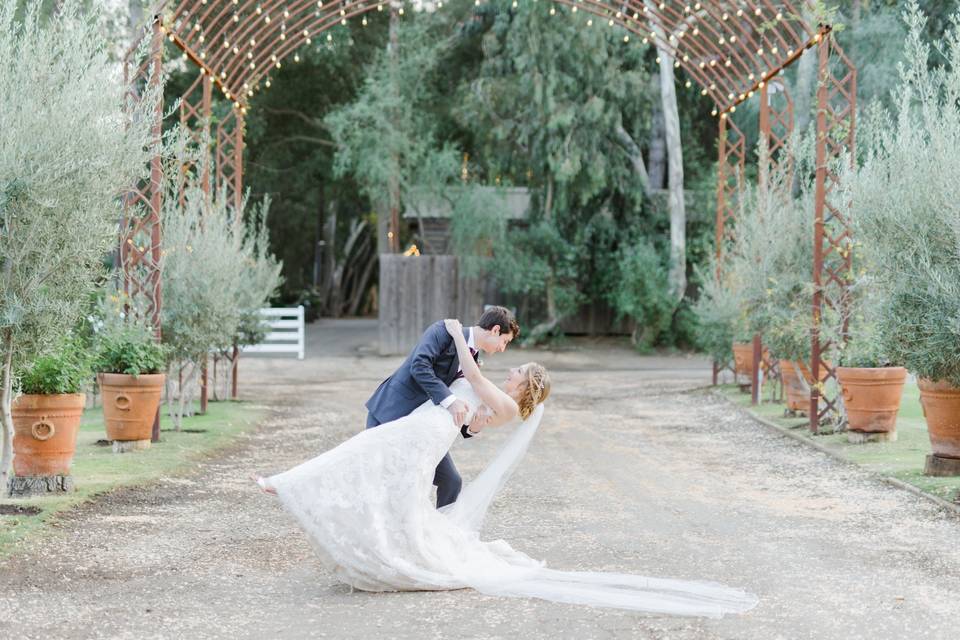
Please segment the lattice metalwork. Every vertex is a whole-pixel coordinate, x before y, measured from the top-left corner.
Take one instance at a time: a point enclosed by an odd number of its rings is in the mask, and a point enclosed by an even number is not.
[[[242,188],[242,165],[244,122],[243,116],[238,109],[233,109],[228,116],[219,122],[217,127],[215,156],[216,162],[216,188],[225,190],[226,196],[231,200],[238,211],[243,197]]]
[[[717,198],[717,249],[720,253],[735,231],[736,196],[745,161],[744,135],[729,118],[739,104],[759,92],[767,105],[765,129],[774,161],[786,160],[781,151],[792,127],[793,113],[789,97],[776,90],[779,73],[810,47],[819,46],[821,88],[818,94],[817,249],[815,283],[826,288],[843,289],[850,256],[844,248],[850,229],[830,199],[837,175],[827,167],[828,158],[836,158],[842,149],[852,147],[855,75],[852,65],[832,43],[830,25],[810,23],[804,16],[819,15],[817,0],[714,0],[709,2],[636,0],[554,0],[553,14],[576,14],[588,26],[622,28],[624,42],[659,47],[714,101],[720,129]],[[203,92],[199,102],[191,97],[180,114],[186,123],[201,121],[213,90],[233,102],[234,111],[218,124],[214,136],[215,178],[237,205],[242,198],[243,118],[261,82],[269,83],[271,73],[315,39],[332,36],[327,31],[356,19],[366,24],[366,13],[390,10],[390,5],[378,0],[166,0],[157,4],[153,44],[160,32],[200,68],[201,76],[189,93]],[[159,310],[159,274],[131,278],[129,290],[154,297],[153,309]],[[159,210],[159,190],[151,186],[133,193],[129,202],[148,204],[154,221]],[[149,270],[151,252],[126,242],[125,263]],[[828,364],[819,360],[825,346],[815,334],[813,372]],[[839,298],[819,289],[813,304],[816,315],[823,304]],[[835,399],[826,399],[821,410],[811,412],[813,422],[835,409]],[[831,46],[838,57],[839,76],[834,76],[829,65]],[[812,406],[817,407],[819,388],[813,391]],[[153,230],[149,225],[136,227],[139,233]],[[152,237],[155,249],[159,252],[159,236]]]
[[[764,85],[760,92],[760,120],[759,127],[762,143],[766,149],[767,166],[760,166],[761,184],[765,182],[765,174],[783,169],[788,177],[792,174],[793,160],[789,153],[788,147],[795,123],[793,101],[785,84],[779,77]]]
[[[561,11],[581,12],[587,21],[624,28],[624,40],[657,45],[670,53],[676,61],[716,103],[718,113],[734,111],[736,105],[752,96],[782,69],[797,59],[804,49],[817,41],[823,29],[802,19],[804,8],[813,16],[815,1],[797,2],[758,0],[715,0],[711,2],[671,2],[595,0],[554,0]],[[156,11],[168,36],[193,61],[210,74],[222,92],[240,108],[244,108],[261,80],[304,44],[328,30],[372,11],[382,11],[390,5],[374,0],[347,0],[328,2],[312,0],[184,0],[178,3],[162,2]]]
[[[160,216],[163,176],[160,156],[152,160],[149,180],[133,186],[124,196],[124,214],[120,229],[119,248],[120,265],[124,278],[123,286],[129,302],[129,311],[148,317],[159,338],[162,295],[160,272],[161,251]],[[163,37],[158,25],[154,25],[142,38],[151,38],[150,55],[138,64],[135,46],[124,59],[125,80],[128,87],[126,97],[129,114],[132,106],[139,103],[145,86],[161,82]],[[159,140],[161,135],[162,104],[158,104],[153,129],[154,138]]]
[[[839,394],[834,365],[824,358],[830,347],[828,340],[816,329],[826,305],[847,317],[847,311],[843,309],[850,280],[851,262],[851,225],[844,212],[848,209],[847,203],[839,202],[839,161],[852,161],[854,153],[856,114],[856,69],[832,38],[825,38],[818,47],[817,125],[815,195],[814,286],[813,312],[815,323],[812,341],[812,380],[825,380],[811,388],[810,428],[816,433],[821,422],[839,415]]]
[[[184,187],[192,181],[198,181],[204,192],[209,192],[211,186],[210,121],[212,109],[212,80],[207,74],[201,73],[180,98],[180,123],[189,135],[192,143],[201,149],[200,159],[201,167],[181,166],[180,187],[180,196],[182,204]]]
[[[737,202],[742,185],[746,154],[745,138],[742,132],[730,118],[724,117],[719,119],[717,196],[716,194],[717,208],[715,233],[717,257],[721,258],[725,248],[732,240],[734,232]]]

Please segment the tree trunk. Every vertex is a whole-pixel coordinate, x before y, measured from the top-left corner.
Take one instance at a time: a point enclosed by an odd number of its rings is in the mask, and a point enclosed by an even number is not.
[[[644,193],[650,196],[652,187],[648,173],[645,165],[643,159],[642,151],[633,138],[626,130],[621,123],[616,127],[615,134],[617,141],[625,151],[633,167],[634,171],[642,182]]]
[[[686,255],[684,182],[682,144],[675,84],[673,58],[667,50],[658,47],[660,59],[660,90],[668,158],[668,174],[670,229],[670,250],[669,285],[671,294],[677,303],[683,298],[686,287]]]
[[[667,157],[666,141],[665,136],[664,112],[661,104],[654,100],[651,124],[649,146],[649,175],[650,189],[663,189],[665,185]],[[659,94],[660,74],[656,73],[651,78],[654,94]]]
[[[328,215],[324,229],[324,240],[326,249],[325,256],[325,263],[321,288],[325,314],[332,314],[334,303],[334,275],[337,267],[336,260],[336,245],[338,214],[338,202],[335,198],[329,202]],[[381,252],[382,248],[378,245],[377,250]],[[379,220],[377,233],[379,234]]]
[[[391,149],[391,172],[389,176],[387,188],[389,219],[388,245],[390,253],[400,253],[400,181],[399,177],[400,165],[399,150]],[[397,69],[399,52],[399,16],[396,8],[391,3],[389,29],[388,59],[389,63],[391,91],[396,99],[398,91],[398,73]],[[396,128],[398,118],[397,114],[392,113],[391,118]]]
[[[531,330],[528,342],[535,344],[544,336],[548,334],[555,328],[559,321],[557,317],[554,288],[555,282],[552,273],[547,279],[545,286],[547,314],[545,321],[536,326]],[[548,175],[547,180],[547,185],[544,203],[544,218],[549,221],[552,220],[552,210],[554,195],[554,179],[552,175]]]
[[[0,493],[6,496],[12,474],[13,446],[12,396],[12,364],[13,348],[12,329],[7,328],[3,330],[2,346],[3,350],[2,380],[0,382],[0,410],[2,410],[2,424],[0,442],[0,484],[1,482]]]
[[[321,283],[321,277],[323,265],[324,229],[325,206],[324,189],[321,187],[319,191],[319,205],[317,211],[317,215],[315,231],[314,256],[314,261],[312,278],[312,282],[314,290],[319,290]]]

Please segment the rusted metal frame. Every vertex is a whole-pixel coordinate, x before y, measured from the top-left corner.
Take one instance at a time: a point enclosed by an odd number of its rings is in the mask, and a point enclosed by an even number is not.
[[[210,42],[207,48],[216,51],[220,48],[217,42],[219,39],[219,35],[228,29],[232,23],[232,17],[228,15],[232,4],[229,0],[227,0],[221,5],[221,9],[217,16],[211,20],[207,17],[212,8],[200,19],[203,25],[200,32],[194,32],[196,31],[188,26],[185,34],[179,34],[180,29],[185,25],[182,23],[177,27],[178,35],[182,35],[183,41],[192,47],[192,37],[194,33],[203,34],[205,41]],[[188,4],[190,0],[181,3],[181,6]],[[210,68],[214,68],[211,56]],[[212,32],[217,29],[216,33]],[[199,44],[199,36],[197,39]]]
[[[293,30],[294,36],[288,36],[284,41],[277,38],[270,42],[270,48],[261,52],[260,56],[254,59],[255,66],[252,70],[248,64],[243,65],[239,71],[239,81],[255,86],[263,76],[267,74],[269,69],[275,66],[271,56],[276,55],[278,63],[285,60],[288,55],[300,47],[307,40],[302,31],[307,30],[310,34],[310,38],[316,37],[328,30],[337,26],[343,21],[375,10],[379,3],[375,2],[371,3],[367,0],[357,0],[352,2],[347,2],[319,15],[315,14],[301,19],[294,28],[288,27],[288,32]],[[265,64],[271,58],[271,64]]]
[[[692,59],[688,61],[683,61],[683,55],[692,52],[707,59],[713,59],[714,55],[721,55],[721,51],[711,44],[709,40],[693,36],[680,36],[681,31],[675,28],[669,27],[669,23],[660,19],[655,15],[651,16],[649,8],[644,5],[637,5],[629,2],[624,5],[629,8],[640,9],[645,15],[644,20],[648,25],[659,29],[662,33],[667,34],[665,47],[675,58],[686,71],[696,78],[703,79],[698,83],[714,97],[714,101],[719,105],[726,94],[720,92],[720,85],[728,94],[730,89],[737,89],[737,78],[729,74],[725,68],[720,69],[723,75],[730,83],[725,85],[717,74],[707,69],[714,69],[706,61],[702,68]],[[645,38],[650,31],[643,30],[637,33]],[[668,35],[674,35],[678,44],[672,44]],[[685,27],[689,25],[685,20],[681,26]],[[635,16],[639,12],[634,11]],[[710,49],[705,48],[709,45]]]
[[[197,17],[196,21],[204,25],[213,24],[217,24],[222,17],[228,12],[232,2],[231,0],[215,0],[206,4],[206,9],[202,14]],[[196,0],[186,0],[179,3],[178,7],[173,19],[174,21],[181,17],[185,18],[185,14],[181,12],[189,5],[196,5]],[[219,6],[221,11],[216,18],[211,19],[209,15]],[[184,39],[189,41],[189,37]]]
[[[717,31],[712,23],[701,18],[698,25],[694,25],[703,33],[705,27],[711,31],[714,37],[710,38],[705,32],[703,37],[693,36],[689,30],[683,39],[691,38],[695,41],[707,46],[717,54],[718,58],[717,63],[714,68],[718,68],[725,75],[731,78],[731,84],[729,93],[736,95],[739,91],[740,84],[739,80],[752,72],[750,61],[744,60],[740,55],[741,47],[730,47],[730,55],[721,49],[717,40],[721,37],[727,37]],[[672,13],[680,19],[674,23],[679,25],[694,24],[687,22],[682,13],[675,11],[672,5],[658,12],[663,15],[667,12]],[[736,59],[739,69],[732,69],[733,65],[726,67],[724,63],[726,59]],[[709,16],[710,14],[706,8],[710,3],[707,3],[702,10]],[[668,33],[673,34],[676,29],[669,29]],[[732,73],[725,72],[729,67]]]
[[[734,81],[733,91],[727,91],[722,100],[717,100],[719,111],[724,112],[746,100],[764,84],[772,78],[779,74],[781,70],[794,62],[802,53],[804,49],[814,45],[831,30],[830,26],[820,26],[817,35],[813,36],[807,43],[798,43],[797,47],[793,54],[783,58],[781,64],[760,74],[759,78],[745,88],[741,88],[738,83]],[[722,63],[714,67],[707,65],[705,69],[720,67],[720,72],[726,74]],[[734,92],[735,98],[731,101],[727,95]],[[700,38],[701,42],[710,40]],[[740,99],[740,95],[745,96]]]
[[[823,357],[830,344],[821,340],[819,325],[825,301],[823,291],[831,282],[836,286],[845,287],[849,284],[843,274],[849,273],[852,258],[849,251],[840,251],[843,239],[850,237],[849,223],[828,199],[828,179],[833,186],[839,182],[828,161],[847,151],[853,161],[856,100],[856,70],[837,45],[829,38],[823,38],[819,45],[817,103],[817,157],[815,191],[814,283],[811,371],[815,384],[811,386],[810,413],[810,430],[816,434],[822,420],[837,412],[839,398],[825,398],[826,387],[819,380],[836,379],[835,369]],[[830,67],[830,51],[834,51],[847,73],[838,81]],[[832,136],[844,120],[850,121],[843,138],[837,142]],[[827,256],[841,263],[836,269],[826,265]],[[845,104],[835,108],[831,99],[839,95]],[[843,336],[847,333],[846,316],[844,312]],[[825,270],[828,275],[829,283],[823,280]],[[838,224],[841,228],[837,234],[833,230]],[[821,367],[825,367],[826,375],[821,375]],[[846,297],[840,295],[842,305]],[[825,216],[829,209],[831,217]],[[821,396],[824,401],[821,409]]]
[[[721,46],[717,40],[721,38],[728,42],[730,33],[726,34],[719,32],[716,25],[723,29],[724,20],[710,11],[715,8],[711,3],[702,4],[702,11],[709,17],[713,18],[716,24],[702,18],[700,18],[698,26],[702,32],[701,26],[706,26],[713,34],[714,38],[710,38],[707,34],[699,40],[708,42],[716,48],[721,59],[718,64],[724,66],[725,58],[735,57],[739,61],[742,73],[736,73],[737,79],[744,79],[753,72],[757,62],[757,57],[752,54],[752,51],[744,49],[742,46],[730,47],[734,56],[724,55],[724,51],[718,48]],[[670,10],[681,18],[681,22],[687,23],[682,14],[674,10],[672,7],[664,10]],[[734,86],[739,94],[740,83],[738,82]],[[747,60],[740,54],[746,52]],[[741,38],[741,35],[733,34],[737,36],[738,42]],[[697,15],[693,11],[690,15],[695,17]],[[766,63],[762,59],[761,62]],[[696,23],[689,23],[692,25]]]
[[[242,162],[243,122],[242,115],[239,110],[233,108],[228,116],[218,124],[217,133],[216,173],[218,189],[226,189],[226,196],[232,199],[234,204],[238,209],[242,199]]]
[[[719,119],[720,135],[718,142],[719,159],[718,168],[717,201],[717,225],[716,232],[718,267],[723,253],[724,244],[732,235],[732,231],[728,227],[727,222],[735,218],[735,211],[731,204],[738,192],[738,188],[744,171],[746,152],[744,135],[731,118],[725,116]],[[734,141],[731,136],[731,132],[737,137]],[[731,161],[731,157],[735,162],[735,167]]]
[[[244,36],[237,31],[243,29],[247,34],[251,25],[255,25],[262,18],[262,14],[257,16],[255,9],[258,4],[262,8],[263,0],[244,0],[233,7],[232,15],[223,19],[230,9],[230,5],[225,6],[215,20],[209,23],[216,32],[204,33],[206,29],[202,24],[199,33],[203,33],[205,41],[209,40],[219,51],[222,47],[219,43],[227,30],[233,25],[233,34],[238,43]],[[287,0],[267,0],[268,11]],[[238,16],[239,20],[234,23],[233,16]],[[192,31],[196,30],[192,27],[188,27]]]
[[[289,19],[294,21],[289,25],[286,18],[275,25],[273,21],[259,32],[257,39],[258,45],[252,59],[248,59],[243,50],[231,60],[227,61],[223,70],[231,77],[236,76],[238,89],[244,87],[244,83],[254,87],[256,82],[250,82],[249,78],[257,73],[248,72],[250,61],[255,64],[254,69],[259,69],[268,59],[277,54],[278,43],[293,42],[298,48],[308,37],[303,35],[304,28],[310,33],[311,19],[315,22],[335,14],[338,10],[332,5],[321,10],[316,9],[316,3],[312,0],[296,0],[288,9],[291,14]],[[277,61],[282,60],[282,56],[277,55]],[[245,47],[250,44],[247,39]]]
[[[793,55],[788,57],[783,64],[764,75],[753,84],[745,93],[748,98],[735,100],[731,103],[723,106],[722,111],[728,111],[731,107],[735,107],[749,98],[749,95],[755,92],[760,88],[761,84],[765,84],[778,75],[784,69],[788,67],[800,57],[805,49],[815,46],[822,40],[827,38],[828,34],[832,31],[832,26],[825,25],[820,27],[818,34],[813,37],[807,44],[795,51]]]
[[[804,45],[815,32],[793,5],[789,3],[784,3],[783,9],[778,9],[768,0],[763,0],[763,5],[752,0],[745,0],[746,7],[754,9],[760,8],[762,12],[764,6],[770,11],[774,20],[777,12],[793,11],[800,19],[800,22],[803,26],[803,34],[797,33],[792,27],[788,19],[789,15],[785,13],[785,18],[777,23],[784,25],[782,29],[778,28],[773,30],[781,39],[781,43],[789,49],[791,48],[795,49]],[[783,31],[787,31],[791,39],[789,43],[783,36]],[[747,11],[751,19],[756,17],[753,11]],[[757,28],[763,24],[753,21]]]
[[[119,254],[125,292],[130,299],[143,298],[146,303],[146,312],[154,329],[157,340],[161,339],[162,282],[160,276],[160,262],[162,258],[160,212],[162,204],[162,161],[159,149],[150,162],[150,178],[144,189],[136,184],[124,199],[124,217],[121,225]],[[162,80],[163,33],[158,22],[152,24],[151,51],[148,64],[140,64],[132,76],[129,70],[133,59],[131,54],[125,57],[125,79],[129,85],[128,98],[138,103],[141,99],[136,86],[144,78],[156,88]],[[156,107],[150,134],[158,145],[162,137],[162,125],[163,105],[160,101]],[[159,408],[154,418],[151,440],[155,442],[159,440]],[[135,239],[142,234],[149,234],[149,246],[142,248],[136,246]],[[132,213],[138,210],[143,212],[142,217]]]
[[[229,89],[214,71],[212,67],[207,62],[201,58],[197,52],[193,49],[176,33],[164,27],[168,39],[187,56],[189,60],[206,73],[210,75],[214,83],[218,86],[226,93]]]
[[[692,58],[688,61],[683,60],[683,56],[689,53],[693,53],[709,60],[719,52],[715,49],[711,50],[706,49],[704,40],[694,37],[681,37],[677,35],[677,45],[670,43],[669,36],[666,40],[666,46],[684,70],[694,77],[700,79],[698,83],[704,89],[713,97],[715,103],[720,104],[730,89],[736,88],[736,79],[729,74],[723,69],[723,75],[730,84],[724,83],[718,75],[712,72],[708,62],[703,62],[703,68]],[[659,29],[664,33],[673,33],[673,31],[666,28],[662,22],[647,17],[647,23]],[[644,35],[649,33],[645,30],[640,34]]]
[[[260,42],[260,35],[265,28],[271,28],[272,22],[269,26],[263,18],[263,13],[258,15],[253,11],[241,18],[230,35],[238,52],[232,60],[228,57],[233,52],[233,46],[228,49],[217,44],[213,60],[216,64],[216,68],[221,72],[226,72],[228,79],[234,76],[232,65],[236,64],[238,59],[245,60],[248,53],[254,53],[259,45],[250,45],[250,39]],[[268,0],[265,11],[272,11],[285,4],[286,0]],[[215,35],[211,37],[213,41],[220,41],[220,37],[227,28],[223,28]],[[245,7],[257,4],[257,0],[246,0]],[[240,87],[238,83],[235,87],[239,93]]]

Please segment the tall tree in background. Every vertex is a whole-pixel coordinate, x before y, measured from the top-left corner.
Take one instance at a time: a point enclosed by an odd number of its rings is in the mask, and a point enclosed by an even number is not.
[[[485,7],[483,45],[485,59],[479,77],[463,90],[458,111],[461,121],[482,142],[475,151],[485,177],[530,186],[537,202],[528,230],[511,234],[512,242],[498,248],[496,258],[503,289],[539,298],[542,294],[546,318],[531,332],[533,339],[553,331],[564,317],[578,310],[594,257],[587,244],[602,236],[607,243],[617,234],[597,231],[615,226],[614,215],[629,217],[642,211],[646,174],[636,141],[646,130],[648,83],[640,49],[623,42],[623,33],[599,26],[587,27],[588,15],[557,16],[561,11],[545,3],[509,8],[506,2]]]

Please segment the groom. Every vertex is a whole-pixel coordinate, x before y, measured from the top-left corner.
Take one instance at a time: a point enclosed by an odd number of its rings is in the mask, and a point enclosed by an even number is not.
[[[365,405],[369,411],[366,428],[371,428],[407,415],[428,399],[450,411],[455,424],[462,425],[470,407],[450,391],[449,386],[462,373],[455,345],[442,320],[429,326],[411,353],[398,369],[380,385]],[[494,306],[484,311],[476,326],[464,328],[464,336],[476,361],[480,351],[490,354],[503,352],[508,344],[519,334],[519,325],[511,312],[504,307]],[[437,488],[437,508],[456,502],[461,489],[462,481],[448,452],[437,466],[433,483]],[[460,430],[464,438],[472,437],[465,424]]]

